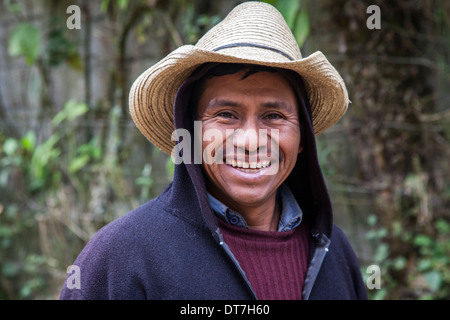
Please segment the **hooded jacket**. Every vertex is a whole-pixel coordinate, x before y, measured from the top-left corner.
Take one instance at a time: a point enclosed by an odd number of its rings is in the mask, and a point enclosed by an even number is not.
[[[74,262],[79,269],[78,285],[74,285],[72,274],[68,276],[60,294],[60,299],[125,299],[222,300],[257,299],[247,277],[224,240],[218,225],[217,219],[210,206],[201,165],[181,163],[175,166],[173,181],[159,196],[100,229],[88,243]],[[304,149],[299,155],[295,168],[285,182],[289,187],[301,207],[310,230],[310,259],[302,293],[302,299],[368,299],[356,256],[344,233],[333,223],[331,203],[318,161],[309,105],[303,85],[293,85],[299,104]],[[178,91],[174,107],[175,128],[184,128],[193,133],[192,93],[197,80],[202,77],[208,68],[204,68],[185,81]],[[301,78],[294,79],[288,73],[287,78],[293,83],[301,82]],[[193,159],[194,147],[190,151]]]

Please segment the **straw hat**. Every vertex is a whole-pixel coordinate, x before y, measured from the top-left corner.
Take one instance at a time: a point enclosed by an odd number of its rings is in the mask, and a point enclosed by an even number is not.
[[[207,32],[195,45],[184,45],[173,51],[159,62],[142,73],[136,80],[132,86],[129,97],[130,113],[137,127],[146,138],[161,150],[170,155],[175,143],[171,138],[174,129],[173,110],[174,100],[179,87],[199,65],[207,62],[256,64],[293,70],[303,77],[312,111],[312,120],[315,134],[318,135],[337,122],[345,112],[349,102],[347,90],[342,78],[322,53],[318,51],[303,59],[297,42],[281,14],[270,4],[255,1],[241,4],[235,7],[224,20]]]

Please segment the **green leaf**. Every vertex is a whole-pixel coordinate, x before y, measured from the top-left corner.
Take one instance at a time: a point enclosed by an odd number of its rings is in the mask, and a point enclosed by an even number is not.
[[[126,0],[117,0],[118,5],[120,9],[124,9],[128,6],[128,2],[130,1]]]
[[[282,14],[291,30],[294,28],[295,20],[299,8],[300,2],[301,1],[283,0],[279,0],[275,2],[275,6],[280,12]]]
[[[36,141],[36,134],[33,132],[29,132],[20,140],[20,144],[26,151],[30,151],[34,149]]]
[[[443,235],[448,234],[450,234],[450,224],[443,219],[440,219],[436,221],[435,226],[439,233]]]
[[[81,155],[85,154],[90,156],[92,158],[97,160],[101,158],[102,154],[102,151],[100,146],[98,137],[94,137],[92,140],[87,143],[80,145],[77,150],[77,154]]]
[[[8,138],[4,141],[3,146],[3,151],[6,155],[11,156],[16,152],[19,145],[17,141],[15,139],[11,138]]]
[[[40,53],[41,43],[41,36],[38,29],[32,25],[28,23],[19,23],[12,31],[9,38],[8,47],[8,54],[13,57],[22,56],[24,57],[28,65],[32,65],[37,59]]]
[[[56,126],[57,125],[58,125],[66,119],[66,114],[64,110],[62,110],[56,114],[52,120],[52,124]]]
[[[100,7],[100,8],[102,12],[106,12],[109,6],[110,1],[108,0],[102,0]]]
[[[441,272],[437,271],[431,271],[429,272],[428,272],[424,275],[425,279],[429,286],[432,291],[434,292],[438,291],[441,286],[442,280],[442,276]]]
[[[278,0],[266,0],[262,1],[265,2],[275,6],[275,5],[277,1]]]
[[[416,236],[413,241],[414,245],[421,247],[430,247],[433,243],[433,239],[432,239],[428,236],[420,234]]]
[[[175,169],[174,165],[175,165],[170,156],[166,161],[166,171],[167,175],[172,176],[174,173],[174,169]]]
[[[45,54],[46,52],[46,63],[52,66],[57,66],[65,62],[66,62],[72,67],[76,68],[77,70],[81,70],[82,65],[81,60],[77,51],[77,45],[66,37],[62,28],[52,30],[49,34],[48,33]]]
[[[294,32],[293,32],[299,46],[301,47],[304,43],[309,34],[310,30],[310,26],[308,12],[304,9],[302,9],[296,20]]]
[[[76,103],[72,101],[70,101],[66,104],[65,108],[67,113],[67,120],[72,121],[84,114],[88,111],[88,106],[84,103]]]
[[[20,270],[20,268],[19,263],[6,261],[2,263],[2,274],[7,277],[13,277],[19,274]]]
[[[88,163],[90,159],[89,155],[85,155],[87,154],[83,155],[82,155],[75,158],[71,161],[69,167],[69,171],[70,173],[74,173],[81,169]]]
[[[374,256],[375,261],[384,261],[389,255],[389,248],[387,244],[381,243],[383,244],[380,244],[375,253],[375,258]]]
[[[57,159],[61,152],[56,146],[60,138],[58,134],[54,134],[47,140],[36,148],[31,159],[30,166],[29,166],[33,181],[36,187],[41,185],[41,180],[45,179],[46,174],[49,163],[55,159]]]
[[[52,120],[52,124],[54,125],[58,125],[62,122],[66,120],[71,121],[75,120],[78,117],[84,114],[89,110],[88,106],[84,103],[77,103],[77,102],[73,100],[69,100],[65,105],[63,110],[62,110],[57,114],[55,116]]]

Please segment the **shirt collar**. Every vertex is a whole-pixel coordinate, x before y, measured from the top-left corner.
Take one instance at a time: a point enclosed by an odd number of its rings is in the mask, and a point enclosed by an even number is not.
[[[294,196],[287,185],[282,184],[277,192],[277,199],[281,205],[282,210],[280,216],[278,228],[278,231],[282,232],[289,231],[301,224],[303,213]],[[232,210],[209,193],[208,194],[208,199],[212,209],[217,216],[229,224],[245,228],[249,228],[244,218],[238,213]]]

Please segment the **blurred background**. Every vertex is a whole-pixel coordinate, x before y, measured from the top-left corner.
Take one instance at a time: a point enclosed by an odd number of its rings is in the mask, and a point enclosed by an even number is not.
[[[0,0],[0,299],[57,299],[69,266],[90,238],[99,228],[159,194],[171,180],[174,168],[170,158],[151,145],[136,129],[129,114],[127,100],[131,84],[140,73],[183,44],[193,44],[241,1],[229,0],[71,0]],[[354,0],[267,0],[282,12],[298,41],[304,57],[320,49],[346,80],[352,103],[343,119],[336,125],[318,137],[319,157],[334,205],[335,220],[346,232],[360,260],[363,277],[370,282],[367,266],[378,265],[381,272],[380,289],[367,290],[371,299],[449,299],[450,292],[450,2],[439,0],[358,1]],[[379,22],[368,8],[373,3],[380,8]],[[80,7],[79,21],[75,11],[66,11],[71,4]]]

